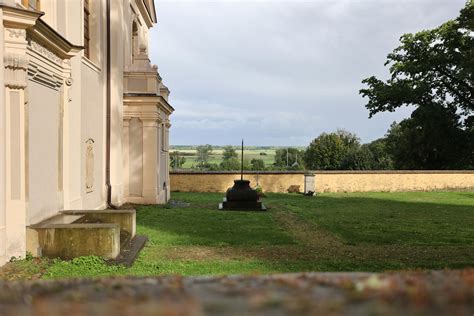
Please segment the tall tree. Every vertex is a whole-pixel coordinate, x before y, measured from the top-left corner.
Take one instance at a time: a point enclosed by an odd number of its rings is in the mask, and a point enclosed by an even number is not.
[[[440,105],[434,105],[420,107],[413,112],[410,118],[404,120],[397,124],[393,124],[387,134],[387,150],[392,154],[396,169],[469,169],[474,166],[474,161],[472,138],[470,140],[468,131],[462,129],[459,120],[459,116],[454,110],[445,108]]]
[[[313,140],[304,153],[304,160],[306,168],[314,170],[335,170],[343,168],[343,161],[349,153],[358,149],[360,145],[359,139],[356,135],[344,130],[339,130],[333,133],[323,133],[317,138]]]
[[[364,145],[349,152],[344,158],[341,163],[341,169],[346,170],[370,170],[374,169],[374,163],[375,159],[374,155],[370,149],[367,145]]]
[[[265,164],[263,160],[261,159],[255,159],[255,158],[250,161],[251,166],[251,170],[258,171],[266,170],[265,169]]]
[[[241,169],[241,162],[238,158],[234,157],[230,157],[232,158],[224,159],[223,159],[219,166],[221,170],[232,171],[236,171]]]
[[[181,155],[179,151],[173,151],[170,155],[170,167],[174,169],[177,169],[182,168],[182,167],[186,161],[186,158]]]
[[[372,152],[373,156],[372,170],[389,170],[394,169],[394,163],[392,154],[388,151],[387,146],[387,138],[381,138],[362,146],[366,146]]]
[[[362,81],[369,87],[360,90],[361,94],[369,99],[367,106],[371,117],[378,112],[387,111],[393,111],[398,107],[410,105],[417,106],[429,106],[438,105],[461,114],[459,118],[465,124],[471,120],[474,110],[474,35],[474,0],[469,0],[456,20],[449,21],[434,29],[422,31],[415,34],[405,34],[400,39],[401,45],[388,55],[386,63],[389,67],[390,79],[383,81],[373,76]]]
[[[223,160],[227,160],[233,158],[238,158],[238,155],[235,149],[231,146],[225,146],[223,152],[222,158]]]
[[[362,81],[369,87],[360,90],[361,94],[369,100],[366,106],[370,117],[381,111],[395,111],[398,107],[411,105],[417,108],[410,118],[391,128],[387,140],[397,168],[416,169],[473,168],[474,151],[474,35],[474,0],[469,0],[461,11],[459,17],[434,29],[422,31],[415,34],[405,34],[400,39],[401,45],[388,55],[386,63],[389,67],[390,79],[383,81],[373,76]]]
[[[203,169],[205,169],[209,164],[210,155],[211,155],[213,149],[211,145],[207,144],[205,145],[201,145],[196,147],[196,153],[197,157],[195,160],[198,164],[198,168]]]

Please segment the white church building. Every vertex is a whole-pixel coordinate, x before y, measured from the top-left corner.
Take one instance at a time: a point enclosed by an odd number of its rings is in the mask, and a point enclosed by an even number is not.
[[[149,30],[157,21],[153,0],[0,0],[0,112],[0,266],[13,257],[24,257],[29,246],[28,228],[66,210],[100,210],[118,207],[125,203],[158,204],[167,202],[170,193],[168,144],[171,114],[174,110],[168,102],[169,91],[163,83],[156,66],[151,64],[148,55],[150,45],[148,40]]]

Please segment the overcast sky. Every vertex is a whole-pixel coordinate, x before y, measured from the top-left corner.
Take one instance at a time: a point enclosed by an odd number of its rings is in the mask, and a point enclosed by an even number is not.
[[[355,133],[365,142],[383,137],[391,122],[410,116],[410,109],[401,109],[394,113],[379,114],[370,120],[364,106],[367,102],[357,93],[362,87],[361,80],[371,75],[386,78],[389,71],[383,65],[387,56],[397,45],[401,34],[434,27],[457,16],[466,0],[382,0],[232,1],[228,0],[212,1],[155,0],[159,22],[151,32],[151,60],[157,65],[165,83],[171,90],[170,102],[176,111],[172,116],[171,145],[210,143],[214,145],[238,144],[243,136],[249,145],[305,146],[321,133],[343,128]]]

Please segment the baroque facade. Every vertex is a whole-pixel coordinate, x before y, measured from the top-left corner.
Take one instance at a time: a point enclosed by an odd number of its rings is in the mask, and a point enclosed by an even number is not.
[[[170,193],[168,143],[170,123],[169,117],[174,110],[168,103],[169,91],[162,81],[157,68],[150,63],[148,38],[149,30],[157,21],[153,0],[0,0],[0,104],[0,266],[12,257],[24,257],[28,246],[27,227],[36,224],[65,210],[98,210],[121,205],[126,202],[152,204],[165,203]]]

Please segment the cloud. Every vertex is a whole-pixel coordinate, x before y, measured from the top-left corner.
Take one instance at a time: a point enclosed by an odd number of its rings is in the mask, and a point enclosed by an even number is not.
[[[172,118],[171,144],[237,144],[242,136],[246,136],[253,145],[305,145],[320,133],[342,127],[357,133],[365,142],[383,136],[392,121],[402,119],[410,114],[410,109],[381,114],[369,121],[365,102],[358,93],[362,79],[372,75],[387,77],[387,70],[383,65],[387,54],[397,46],[401,34],[434,27],[457,15],[465,0],[368,0],[262,1],[160,1],[156,2],[159,23],[150,33],[152,61],[158,64],[162,76],[172,92],[170,100],[176,111]]]

